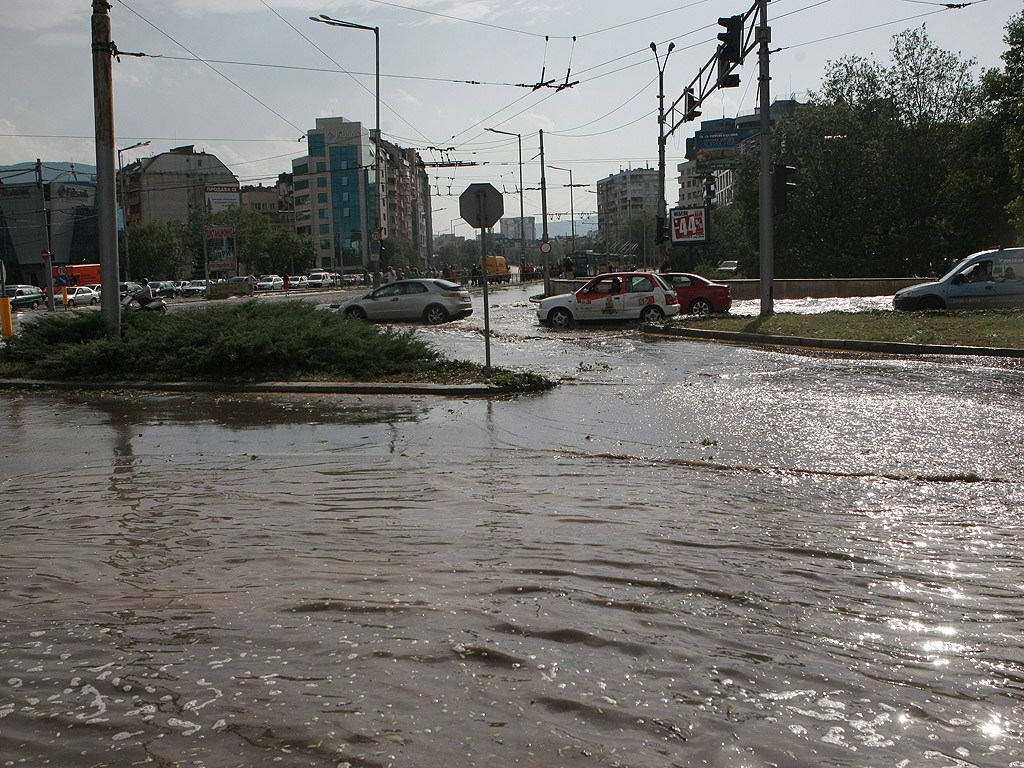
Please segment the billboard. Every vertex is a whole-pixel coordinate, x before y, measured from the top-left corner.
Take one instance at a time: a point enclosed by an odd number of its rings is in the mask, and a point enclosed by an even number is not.
[[[208,212],[211,213],[228,210],[232,205],[236,206],[240,205],[240,188],[236,185],[205,186],[205,204]]]
[[[205,252],[209,271],[234,271],[237,267],[235,232],[234,227],[206,227],[205,232]]]
[[[674,208],[670,210],[670,230],[672,243],[703,243],[707,241],[706,216],[706,208]]]
[[[734,167],[742,144],[751,138],[758,135],[760,131],[753,129],[712,131],[699,131],[694,135],[693,148],[694,158],[698,167],[702,169],[729,168]]]

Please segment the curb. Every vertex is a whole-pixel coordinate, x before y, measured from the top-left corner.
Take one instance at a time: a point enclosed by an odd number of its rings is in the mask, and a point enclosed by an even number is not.
[[[713,341],[744,345],[813,349],[830,351],[901,355],[950,355],[1024,358],[1024,350],[1012,348],[982,347],[947,345],[931,345],[895,342],[811,338],[685,328],[669,328],[651,324],[642,326],[641,330],[648,335],[663,337]]]
[[[451,385],[424,383],[394,383],[378,382],[360,383],[338,382],[260,382],[242,383],[220,382],[137,382],[115,381],[63,381],[20,379],[0,379],[0,389],[40,389],[97,391],[122,389],[155,392],[196,392],[253,394],[379,395],[458,397],[487,397],[530,393],[523,390],[488,384],[473,384]]]

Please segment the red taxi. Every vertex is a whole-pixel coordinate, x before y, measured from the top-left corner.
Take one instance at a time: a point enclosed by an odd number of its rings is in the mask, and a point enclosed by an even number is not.
[[[646,323],[652,323],[678,314],[680,309],[676,295],[657,273],[649,272],[621,272],[598,275],[575,292],[545,298],[540,301],[537,310],[538,322],[558,328],[566,328],[579,321],[637,320]]]

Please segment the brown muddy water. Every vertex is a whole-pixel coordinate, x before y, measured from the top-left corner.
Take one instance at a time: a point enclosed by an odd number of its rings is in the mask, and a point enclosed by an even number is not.
[[[528,339],[541,366],[572,377],[553,393],[502,400],[0,393],[0,766],[306,766],[452,768],[456,766],[1024,766],[1024,645],[1022,595],[1024,375],[1012,366],[804,357],[689,343],[645,344],[626,331]]]

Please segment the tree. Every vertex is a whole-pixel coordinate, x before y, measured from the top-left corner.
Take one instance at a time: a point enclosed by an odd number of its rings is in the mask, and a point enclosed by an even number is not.
[[[302,274],[314,265],[316,254],[312,241],[308,238],[300,237],[293,229],[275,226],[271,228],[266,247],[268,259],[268,273],[286,275]]]
[[[982,91],[984,104],[987,109],[986,117],[991,134],[1000,138],[1000,144],[1006,156],[1012,185],[1009,189],[1010,198],[1004,206],[1019,234],[1024,224],[1024,12],[1008,21],[1004,41],[1008,47],[1002,57],[1004,64],[1003,70],[995,69],[987,70],[982,77]]]
[[[192,258],[185,245],[184,229],[179,222],[157,221],[148,222],[132,222],[128,225],[120,252],[122,271],[125,267],[126,259],[130,259],[131,273],[134,277],[151,277],[155,279],[178,279],[186,277],[190,274]]]

